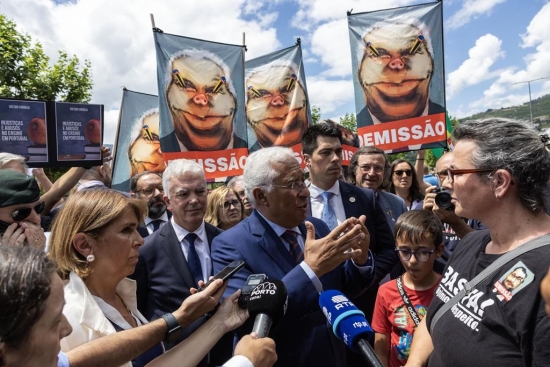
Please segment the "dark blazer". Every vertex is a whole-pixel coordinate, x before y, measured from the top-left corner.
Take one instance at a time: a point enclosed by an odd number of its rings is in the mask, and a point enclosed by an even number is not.
[[[175,132],[173,132],[160,139],[163,152],[179,152],[180,148]],[[247,142],[237,136],[238,135],[233,134],[233,149],[238,148],[247,148],[248,146]]]
[[[144,223],[143,223],[139,225],[137,229],[140,234],[144,239],[149,236],[149,233],[147,228]],[[167,210],[166,211],[167,215],[169,220],[172,216],[172,215],[171,211]]]
[[[247,265],[230,279],[224,297],[226,297],[242,287],[250,274],[264,273],[271,279],[283,280],[288,292],[288,305],[286,314],[278,324],[272,328],[270,336],[275,340],[278,358],[276,366],[293,367],[309,366],[325,367],[345,366],[345,345],[333,337],[332,331],[327,328],[327,322],[318,304],[319,294],[311,281],[300,265],[295,264],[284,244],[265,220],[255,209],[248,218],[215,238],[212,247],[212,256],[215,272],[219,271],[234,260],[243,260]],[[351,262],[347,261],[320,278],[324,289],[339,289],[350,297],[360,292],[371,284],[374,277],[363,277]],[[307,220],[314,225],[317,239],[326,236],[330,231],[324,222],[308,216]],[[299,227],[305,237],[306,230],[303,222]],[[251,331],[240,328],[240,335]]]
[[[397,195],[380,190],[379,190],[376,195],[377,202],[380,206],[386,216],[387,221],[393,233],[395,223],[401,214],[407,212],[407,209],[405,201]]]
[[[377,283],[387,274],[388,274],[398,261],[395,251],[395,240],[391,229],[386,220],[385,215],[379,204],[378,206],[373,190],[360,188],[343,181],[339,181],[341,196],[346,218],[354,217],[358,218],[362,215],[366,216],[366,226],[370,234],[370,244],[369,248],[374,255],[376,278],[375,282]],[[308,209],[311,216],[311,205]]]
[[[137,303],[139,311],[150,321],[156,320],[166,313],[171,313],[180,307],[182,303],[190,294],[190,289],[195,283],[187,262],[185,258],[171,222],[169,222],[146,238],[144,246],[140,250],[139,260],[134,273],[131,277],[137,281]],[[184,339],[206,321],[205,316],[183,329],[182,336],[178,342]],[[205,230],[210,247],[214,238],[223,231],[205,222]],[[230,355],[225,357],[229,359]]]

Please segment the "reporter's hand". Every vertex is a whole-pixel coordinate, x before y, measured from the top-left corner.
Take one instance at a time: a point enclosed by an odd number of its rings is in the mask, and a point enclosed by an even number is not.
[[[212,311],[217,305],[221,296],[223,293],[227,285],[224,285],[222,279],[218,279],[213,282],[202,292],[197,292],[195,288],[191,288],[191,295],[185,299],[180,308],[173,313],[176,319],[177,319],[181,326],[185,326],[201,317],[208,312]],[[203,285],[203,281],[199,281],[199,286]]]
[[[113,160],[112,153],[110,148],[102,145],[101,150],[103,162],[104,163],[106,163],[112,160]]]
[[[230,296],[225,299],[212,317],[220,326],[227,332],[231,331],[242,325],[249,317],[248,310],[240,308],[237,301],[241,293],[240,289],[234,293]]]
[[[275,348],[275,342],[270,338],[263,338],[259,339],[256,333],[254,332],[249,335],[244,336],[235,347],[234,355],[242,355],[250,360],[254,367],[271,367],[277,360],[277,356]]]
[[[304,252],[304,260],[318,278],[329,272],[346,260],[360,256],[362,253],[360,242],[366,239],[364,224],[356,224],[357,218],[349,218],[337,227],[325,237],[320,239],[315,240],[315,228],[311,222],[305,222],[307,230]]]

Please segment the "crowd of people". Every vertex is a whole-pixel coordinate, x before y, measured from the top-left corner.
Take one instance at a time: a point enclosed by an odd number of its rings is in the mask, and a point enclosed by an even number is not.
[[[383,366],[469,366],[476,365],[543,366],[550,358],[550,282],[550,219],[547,208],[550,153],[535,130],[522,122],[500,119],[462,122],[454,131],[455,148],[437,160],[434,177],[425,182],[424,152],[418,152],[415,165],[404,159],[390,160],[383,150],[372,146],[359,148],[351,159],[346,178],[342,177],[342,131],[327,121],[309,127],[302,137],[303,168],[290,148],[273,147],[257,150],[248,157],[243,174],[210,191],[203,168],[192,160],[172,160],[163,173],[144,171],[131,177],[129,193],[111,189],[110,151],[105,149],[103,166],[71,169],[52,184],[41,169],[28,170],[23,157],[0,152],[0,309],[0,366],[254,366],[366,366],[365,361],[335,336],[319,303],[320,292],[338,289],[363,312],[374,330],[373,349]],[[265,337],[252,331],[253,318],[238,300],[250,275],[283,281],[288,296],[284,315]],[[209,279],[237,259],[246,265],[227,281]],[[438,199],[443,189],[451,201],[444,207]]]

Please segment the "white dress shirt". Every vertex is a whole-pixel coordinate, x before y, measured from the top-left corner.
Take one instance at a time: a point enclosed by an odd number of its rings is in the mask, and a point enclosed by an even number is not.
[[[194,243],[195,248],[199,257],[203,274],[203,281],[207,282],[212,273],[212,263],[208,241],[205,229],[205,222],[203,221],[200,227],[193,232],[198,236]],[[185,236],[190,233],[189,231],[175,223],[173,216],[170,220],[173,226],[177,238],[181,245],[182,251],[186,260],[188,259],[189,243]]]
[[[329,202],[336,216],[338,224],[339,225],[347,219],[343,203],[341,196],[339,184],[338,179],[333,186],[327,191],[333,193],[332,197],[330,198]],[[322,219],[322,214],[324,206],[324,200],[321,194],[325,191],[312,184],[309,187],[312,216],[316,218]]]
[[[150,217],[146,217],[144,221],[144,225],[145,225],[150,236],[154,231],[154,228],[152,222],[156,220],[160,220],[164,221],[160,224],[159,229],[163,227],[168,221],[169,220],[167,211],[165,209],[165,212],[159,218],[155,219],[151,219]]]

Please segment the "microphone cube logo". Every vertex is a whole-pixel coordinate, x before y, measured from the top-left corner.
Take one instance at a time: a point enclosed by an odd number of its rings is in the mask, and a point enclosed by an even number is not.
[[[336,295],[331,298],[331,299],[334,304],[335,310],[339,310],[346,307],[354,307],[353,303],[349,301],[349,299],[343,295]]]
[[[253,290],[250,297],[250,300],[254,300],[261,297],[263,295],[275,295],[277,288],[275,284],[270,282],[263,282],[256,286]]]

